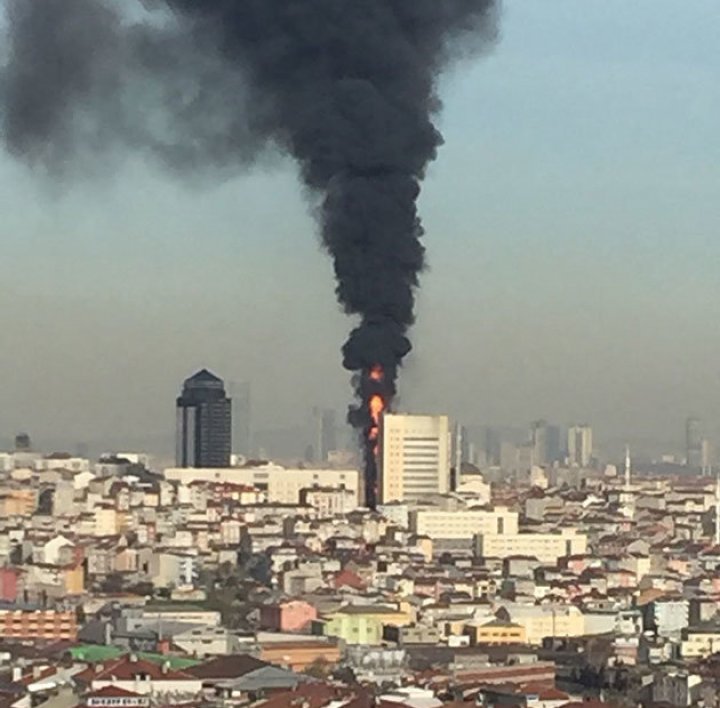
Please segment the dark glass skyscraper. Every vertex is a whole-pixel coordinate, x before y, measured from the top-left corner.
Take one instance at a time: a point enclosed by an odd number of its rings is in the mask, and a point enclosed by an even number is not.
[[[226,394],[223,381],[207,370],[203,369],[185,381],[181,395],[177,400],[177,446],[176,461],[179,467],[228,467],[230,463],[232,432],[232,422],[231,399]]]

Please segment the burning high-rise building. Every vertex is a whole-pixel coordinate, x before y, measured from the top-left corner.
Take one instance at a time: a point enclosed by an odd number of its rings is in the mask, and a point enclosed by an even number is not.
[[[395,397],[398,370],[411,347],[407,334],[414,321],[414,293],[425,259],[417,201],[428,164],[434,159],[443,140],[433,121],[439,108],[438,77],[461,43],[464,56],[470,48],[482,49],[495,35],[496,0],[232,0],[156,0],[150,4],[112,0],[8,0],[6,60],[0,70],[3,136],[12,154],[65,171],[71,155],[84,147],[112,154],[118,141],[154,156],[173,169],[195,175],[204,164],[227,169],[252,164],[267,145],[293,156],[319,219],[323,244],[333,259],[339,303],[359,321],[343,348],[344,366],[353,373],[358,403],[349,413],[349,421],[360,431],[365,449],[368,504],[373,507],[377,496],[376,449],[380,417]]]

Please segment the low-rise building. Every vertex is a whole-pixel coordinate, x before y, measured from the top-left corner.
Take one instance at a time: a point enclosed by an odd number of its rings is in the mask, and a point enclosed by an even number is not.
[[[482,534],[478,534],[475,538],[475,555],[484,558],[499,558],[503,559],[512,556],[527,556],[534,557],[543,563],[555,565],[563,557],[586,553],[587,547],[587,536],[572,529],[563,529],[557,533]]]
[[[309,628],[313,621],[317,619],[318,614],[316,608],[303,600],[289,600],[282,602],[264,605],[260,608],[260,624],[263,629],[281,632],[300,632]]]
[[[357,508],[357,494],[350,490],[342,488],[311,487],[300,491],[300,503],[317,509],[319,516],[322,518],[346,514]]]
[[[340,638],[348,644],[378,645],[382,643],[384,625],[402,626],[411,624],[413,620],[412,614],[407,611],[381,606],[348,605],[322,617],[320,621],[313,622],[313,629],[316,634]]]
[[[707,624],[688,627],[682,630],[681,655],[683,659],[691,659],[704,658],[720,652],[720,626],[716,623],[707,623]]]
[[[464,635],[470,637],[470,646],[485,645],[505,645],[524,644],[527,640],[527,633],[525,627],[521,624],[502,619],[496,618],[487,622],[475,623],[465,625],[463,632]]]
[[[106,664],[93,665],[74,677],[81,685],[88,685],[92,691],[99,691],[106,688],[113,688],[151,696],[157,701],[167,704],[185,703],[201,694],[202,681],[188,673],[170,668],[167,663],[161,665],[129,655]]]
[[[257,466],[250,466],[235,468],[169,468],[164,470],[165,479],[187,485],[195,481],[203,481],[213,483],[227,483],[244,485],[265,491],[269,502],[284,504],[300,504],[301,491],[315,487],[343,489],[354,494],[354,507],[360,506],[360,474],[356,469],[301,468],[287,468],[272,464]]]
[[[259,652],[259,658],[264,661],[296,671],[303,671],[313,665],[321,664],[335,666],[340,662],[342,655],[340,647],[336,641],[313,641],[309,637],[307,641],[277,642],[266,642],[260,643]]]
[[[472,540],[477,534],[490,535],[518,534],[518,513],[503,507],[498,507],[491,510],[478,510],[472,509],[451,511],[423,509],[414,510],[410,514],[410,529],[414,534],[427,536],[433,539],[458,540]]]
[[[52,610],[0,609],[0,636],[4,639],[24,640],[73,641],[77,640],[77,619],[75,613]]]
[[[572,637],[583,636],[585,632],[584,616],[579,608],[573,605],[540,605],[502,602],[502,618],[522,626],[525,630],[526,642],[533,645],[541,645],[545,637]]]

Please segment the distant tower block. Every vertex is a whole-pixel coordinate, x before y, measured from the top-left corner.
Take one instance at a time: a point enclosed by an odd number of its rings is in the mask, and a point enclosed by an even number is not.
[[[701,421],[697,418],[691,417],[686,420],[686,463],[688,467],[695,469],[700,469],[703,465],[703,442],[701,430]]]
[[[20,433],[15,436],[15,451],[20,452],[27,452],[32,450],[32,445],[30,436],[26,433]]]
[[[222,380],[207,370],[203,369],[185,381],[182,392],[176,401],[177,421],[177,464],[181,467],[228,467],[230,463],[232,435],[231,431],[232,421],[231,399],[226,396],[224,385]]]
[[[567,450],[569,464],[581,467],[588,467],[591,462],[593,454],[593,435],[592,428],[586,424],[577,424],[572,426],[568,429]]]

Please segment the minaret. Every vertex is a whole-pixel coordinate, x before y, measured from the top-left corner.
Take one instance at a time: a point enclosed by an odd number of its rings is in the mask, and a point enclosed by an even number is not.
[[[716,472],[715,508],[715,545],[720,547],[720,467]]]
[[[630,450],[629,446],[626,446],[625,453],[625,490],[629,491],[631,484],[631,463]]]
[[[634,517],[635,511],[635,501],[631,489],[631,459],[629,446],[626,446],[625,463],[625,477],[623,493],[621,496],[623,499],[623,513],[628,518]]]

